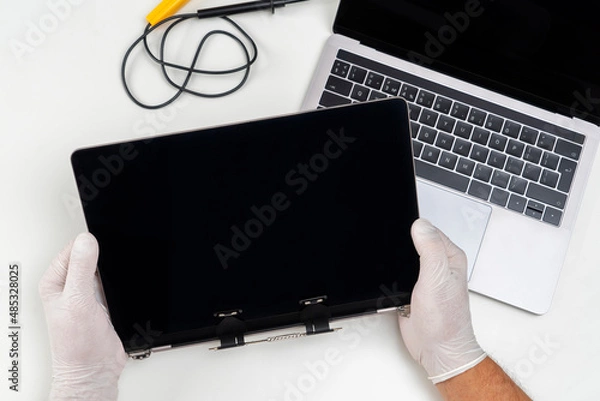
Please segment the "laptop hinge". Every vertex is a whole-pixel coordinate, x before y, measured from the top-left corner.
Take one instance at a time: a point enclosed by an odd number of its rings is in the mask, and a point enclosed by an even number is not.
[[[300,317],[306,328],[306,334],[309,335],[332,332],[329,321],[331,317],[331,313],[329,307],[324,304],[328,296],[321,296],[318,297],[307,299],[300,301],[300,304],[303,308],[300,313]]]
[[[411,310],[411,306],[409,305],[398,306],[397,310],[400,316],[403,317],[409,318],[410,316]]]
[[[240,317],[242,310],[233,310],[215,313],[214,315],[219,321],[216,328],[217,334],[221,344],[217,349],[223,349],[236,347],[246,345],[244,335],[247,330],[246,324]]]
[[[251,344],[265,342],[272,342],[284,339],[297,338],[305,336],[332,332],[336,330],[330,327],[330,322],[331,313],[329,308],[325,303],[327,296],[322,296],[299,301],[301,307],[300,314],[300,319],[306,328],[306,333],[294,333],[285,335],[270,337],[262,340],[248,341],[245,340],[245,334],[247,331],[247,325],[241,318],[242,310],[234,310],[214,313],[214,316],[220,321],[217,325],[217,336],[220,341],[220,346],[212,348],[210,350],[218,350],[243,346],[247,344]]]
[[[153,348],[145,349],[132,352],[128,354],[130,358],[137,360],[141,360],[146,359],[150,357],[152,353],[162,351],[169,349],[173,348],[172,347],[171,345],[165,345],[167,346],[162,346]]]
[[[143,350],[139,350],[134,352],[130,352],[129,355],[132,359],[137,360],[141,360],[149,358],[153,350],[149,349],[145,349]]]

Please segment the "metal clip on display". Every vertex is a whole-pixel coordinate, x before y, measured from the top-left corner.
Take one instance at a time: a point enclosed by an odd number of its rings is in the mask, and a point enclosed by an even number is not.
[[[300,305],[304,307],[301,312],[301,321],[305,324],[307,336],[308,335],[325,333],[333,331],[330,327],[329,322],[331,315],[329,308],[324,303],[327,298],[325,295],[321,297],[313,298],[301,301]]]
[[[327,296],[321,296],[300,301],[301,310],[299,312],[299,320],[306,326],[306,331],[273,336],[262,339],[249,341],[244,338],[247,331],[247,326],[241,317],[243,310],[235,310],[215,313],[215,317],[220,320],[217,326],[217,336],[221,342],[220,346],[210,348],[210,350],[218,350],[265,342],[273,342],[304,337],[312,335],[332,332],[340,329],[332,329],[329,322],[331,315],[329,308],[325,304]]]
[[[234,310],[232,311],[220,312],[215,314],[215,317],[220,321],[217,326],[217,335],[220,340],[221,345],[215,349],[223,349],[236,347],[246,345],[244,335],[247,330],[245,322],[239,318],[242,313],[242,310]]]

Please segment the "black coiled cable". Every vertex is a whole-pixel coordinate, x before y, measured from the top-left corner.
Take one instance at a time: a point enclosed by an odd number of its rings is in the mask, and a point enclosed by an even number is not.
[[[169,17],[152,26],[148,24],[145,28],[144,33],[132,43],[126,52],[121,66],[121,78],[127,94],[132,101],[139,106],[148,109],[158,109],[171,104],[184,93],[206,98],[216,98],[226,96],[239,90],[246,82],[250,73],[250,69],[256,60],[258,53],[257,46],[250,36],[237,24],[227,16],[221,17],[228,22],[248,40],[252,48],[252,52],[249,51],[246,45],[241,39],[230,32],[222,30],[211,30],[201,40],[197,47],[192,63],[188,66],[172,63],[164,60],[167,37],[174,27],[186,20],[199,17],[197,13],[188,13]],[[175,94],[164,102],[154,105],[144,103],[137,99],[129,87],[126,75],[126,69],[128,61],[132,52],[142,41],[146,52],[150,56],[151,60],[160,66],[163,75],[168,83],[176,89]],[[196,63],[207,40],[214,35],[224,35],[232,39],[240,45],[246,58],[246,63],[237,67],[225,70],[204,70],[195,68]],[[231,89],[222,92],[212,93],[204,93],[187,88],[193,75],[197,74],[210,75],[226,75],[240,72],[245,71],[241,81]],[[151,51],[148,42],[148,36],[158,28],[166,24],[170,24],[162,35],[158,57]],[[168,68],[187,72],[183,83],[178,84],[169,76]]]

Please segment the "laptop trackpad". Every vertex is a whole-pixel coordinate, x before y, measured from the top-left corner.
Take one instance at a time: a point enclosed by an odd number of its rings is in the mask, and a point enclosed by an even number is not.
[[[468,278],[470,279],[492,209],[489,205],[484,204],[417,180],[417,190],[420,216],[428,220],[442,231],[458,246],[465,251],[468,259]]]

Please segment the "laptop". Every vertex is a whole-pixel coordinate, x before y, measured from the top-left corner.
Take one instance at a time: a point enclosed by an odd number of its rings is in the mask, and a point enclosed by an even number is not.
[[[88,229],[98,240],[100,248],[98,271],[111,320],[127,352],[134,358],[146,358],[153,352],[205,341],[218,340],[220,349],[332,331],[330,319],[407,307],[418,275],[419,259],[410,236],[411,225],[418,217],[418,212],[407,104],[399,98],[166,136],[77,150],[71,159]],[[270,329],[304,325],[306,330],[275,337],[259,333]]]
[[[420,202],[427,202],[435,223],[458,244],[481,244],[470,258],[469,288],[473,291],[537,314],[544,314],[549,310],[596,153],[600,136],[600,59],[595,38],[600,37],[600,27],[588,2],[521,0],[462,0],[341,0],[333,28],[334,33],[327,42],[303,105],[304,109],[335,106],[390,97],[402,97],[409,103],[416,172],[420,185],[426,184],[427,191],[420,194]],[[489,207],[490,213],[465,213],[461,203],[468,200]],[[463,220],[466,227],[475,224],[477,230],[460,230],[448,218]],[[456,197],[449,207],[448,193]]]

